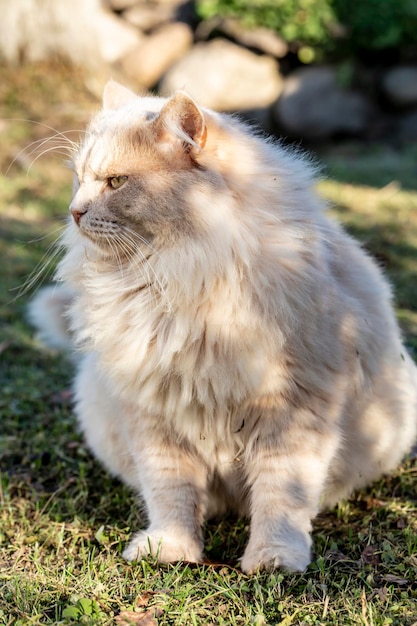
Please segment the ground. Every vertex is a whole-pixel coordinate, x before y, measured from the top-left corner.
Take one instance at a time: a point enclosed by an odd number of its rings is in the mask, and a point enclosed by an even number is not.
[[[207,525],[205,547],[210,564],[160,566],[150,560],[131,565],[119,556],[130,532],[141,525],[141,516],[134,495],[112,478],[93,459],[83,443],[72,416],[70,392],[71,364],[60,356],[46,351],[38,344],[25,318],[26,303],[38,285],[48,281],[54,266],[53,244],[62,226],[70,196],[71,175],[65,166],[65,143],[57,131],[73,131],[66,135],[75,141],[92,111],[100,105],[84,75],[61,64],[20,68],[0,68],[0,169],[1,173],[0,200],[0,389],[1,438],[0,581],[0,625],[50,624],[235,625],[318,625],[409,626],[417,622],[417,459],[408,458],[396,473],[314,521],[314,560],[304,574],[279,573],[243,576],[237,563],[247,537],[246,521],[230,520]],[[333,211],[379,260],[393,282],[398,314],[410,352],[417,358],[417,179],[415,175],[416,147],[344,145],[320,151],[326,178],[318,187],[333,205]],[[54,141],[43,144],[44,139],[56,134]]]

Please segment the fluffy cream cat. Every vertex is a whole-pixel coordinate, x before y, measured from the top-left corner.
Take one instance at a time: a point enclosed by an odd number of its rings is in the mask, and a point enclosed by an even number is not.
[[[324,214],[314,190],[310,168],[304,159],[257,135],[235,119],[200,108],[182,91],[170,99],[140,98],[113,81],[106,86],[103,111],[94,118],[74,160],[77,184],[70,208],[72,215],[63,241],[67,252],[57,271],[63,286],[42,290],[31,305],[32,318],[50,344],[63,345],[68,332],[56,313],[67,310],[71,334],[82,355],[75,382],[77,417],[90,447],[107,468],[139,492],[146,505],[150,526],[134,535],[123,554],[130,561],[154,554],[162,562],[203,559],[202,527],[207,517],[233,510],[250,517],[250,537],[240,565],[245,572],[278,567],[302,571],[310,561],[311,521],[318,512],[396,467],[413,444],[417,426],[417,370],[404,349],[392,309],[390,290],[377,267],[356,242]]]

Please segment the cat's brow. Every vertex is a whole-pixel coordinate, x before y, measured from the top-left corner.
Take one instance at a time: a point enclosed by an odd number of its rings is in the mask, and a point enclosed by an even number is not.
[[[80,181],[82,181],[85,179],[88,169],[91,174],[91,167],[88,165],[91,159],[91,155],[93,150],[93,145],[91,142],[89,146],[82,146],[79,156],[75,165],[75,170],[77,174]]]

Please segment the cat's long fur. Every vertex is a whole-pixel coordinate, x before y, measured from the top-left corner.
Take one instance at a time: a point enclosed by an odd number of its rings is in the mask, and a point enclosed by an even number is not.
[[[324,214],[322,204],[314,192],[311,169],[304,159],[258,136],[234,119],[200,109],[182,92],[168,100],[137,97],[113,82],[105,90],[103,111],[94,119],[73,163],[80,184],[70,207],[74,216],[65,235],[66,254],[57,272],[66,292],[42,291],[32,304],[32,317],[51,334],[51,305],[57,297],[68,307],[68,289],[74,290],[68,314],[75,343],[84,350],[75,383],[77,415],[90,447],[107,468],[142,494],[149,517],[149,527],[135,535],[123,554],[130,561],[152,552],[162,561],[199,561],[203,558],[202,525],[206,517],[232,509],[251,517],[250,538],[241,562],[244,572],[279,566],[302,571],[310,561],[311,521],[319,511],[394,468],[413,445],[417,425],[417,370],[404,349],[392,309],[390,290],[378,268],[354,240]]]

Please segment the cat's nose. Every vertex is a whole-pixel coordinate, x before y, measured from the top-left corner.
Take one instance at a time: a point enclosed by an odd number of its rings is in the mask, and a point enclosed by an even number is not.
[[[82,216],[83,215],[88,211],[79,207],[74,206],[71,204],[69,208],[70,211],[76,224],[79,225],[80,220]]]

